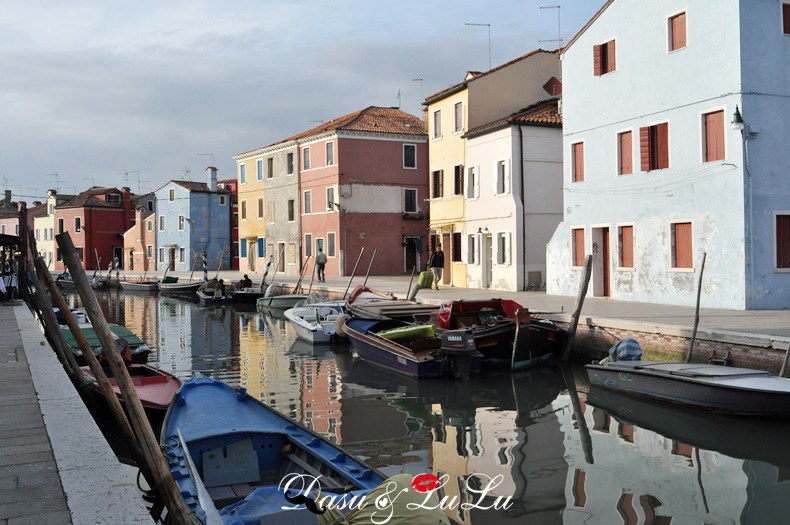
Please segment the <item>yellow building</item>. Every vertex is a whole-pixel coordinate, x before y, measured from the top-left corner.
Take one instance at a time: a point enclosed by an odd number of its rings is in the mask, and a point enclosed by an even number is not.
[[[72,195],[61,195],[57,194],[56,190],[50,189],[47,193],[46,206],[47,204],[47,211],[46,215],[34,218],[34,232],[36,240],[36,245],[39,253],[44,259],[50,269],[54,269],[57,251],[54,235],[58,233],[55,226],[54,211],[55,207],[62,202],[75,196]]]
[[[263,273],[265,267],[266,251],[266,219],[264,195],[264,156],[256,150],[234,156],[237,166],[238,196],[238,220],[239,242],[238,250],[239,264],[239,271]]]
[[[466,165],[467,155],[465,133],[471,129],[480,129],[495,121],[509,116],[537,101],[559,95],[561,87],[559,58],[556,52],[537,49],[485,72],[468,72],[463,81],[427,97],[424,103],[427,113],[429,137],[430,216],[431,246],[441,243],[445,256],[443,283],[455,286],[467,286],[467,273],[463,255],[462,242],[469,227],[466,220],[466,200],[478,199],[482,181],[474,180],[478,173]]]

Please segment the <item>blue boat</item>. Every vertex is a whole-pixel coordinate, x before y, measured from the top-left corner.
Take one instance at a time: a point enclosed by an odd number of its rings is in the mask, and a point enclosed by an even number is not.
[[[292,506],[285,498],[280,486],[282,480],[293,473],[319,478],[322,493],[347,494],[349,498],[366,494],[384,480],[384,476],[341,448],[248,395],[245,389],[234,389],[223,382],[197,374],[182,385],[169,408],[162,429],[160,440],[174,479],[186,504],[202,523],[221,523],[239,525],[270,523],[317,523],[315,516],[306,510],[282,510]]]
[[[459,368],[464,370],[462,376],[468,377],[469,373],[479,373],[483,357],[474,346],[474,341],[470,338],[471,345],[465,344],[459,349],[446,350],[442,348],[442,339],[436,336],[430,337],[418,336],[412,339],[402,339],[392,340],[378,334],[386,331],[409,327],[410,323],[395,319],[367,319],[355,318],[344,321],[343,332],[360,358],[373,364],[395,372],[419,378],[426,378],[458,375]]]

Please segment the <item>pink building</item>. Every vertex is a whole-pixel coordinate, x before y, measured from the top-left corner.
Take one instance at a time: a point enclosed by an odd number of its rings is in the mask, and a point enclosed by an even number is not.
[[[286,140],[299,142],[299,189],[301,218],[302,258],[315,257],[318,247],[322,248],[328,258],[326,274],[330,276],[350,275],[362,247],[367,250],[360,266],[363,273],[375,249],[377,255],[370,274],[377,275],[403,274],[423,267],[426,261],[427,232],[428,164],[427,136],[422,119],[394,108],[372,106],[331,121]]]

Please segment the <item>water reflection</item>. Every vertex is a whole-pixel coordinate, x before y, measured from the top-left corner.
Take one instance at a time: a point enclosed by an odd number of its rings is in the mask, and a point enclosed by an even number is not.
[[[448,509],[447,514],[458,523],[478,525],[492,523],[778,523],[784,520],[784,502],[790,494],[790,447],[785,446],[789,425],[720,417],[676,409],[595,390],[579,385],[582,425],[574,414],[564,375],[550,366],[515,375],[488,374],[468,382],[420,381],[397,376],[354,359],[346,347],[315,347],[300,343],[286,321],[268,318],[255,311],[239,311],[229,307],[209,308],[175,298],[112,292],[99,297],[109,321],[125,324],[153,347],[151,362],[185,379],[197,370],[247,389],[249,393],[363,457],[387,474],[437,471],[450,476],[443,495],[463,503],[478,500],[473,490],[487,479],[501,476],[502,481],[490,495],[512,497],[513,503],[508,510]],[[567,378],[586,384],[584,372],[578,368]]]

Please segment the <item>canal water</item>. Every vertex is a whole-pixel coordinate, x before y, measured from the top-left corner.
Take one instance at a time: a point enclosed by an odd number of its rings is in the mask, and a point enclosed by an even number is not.
[[[445,512],[456,522],[475,525],[504,523],[667,524],[788,523],[786,504],[790,495],[790,427],[784,424],[725,418],[658,405],[589,389],[583,367],[561,372],[557,367],[543,367],[519,374],[491,373],[466,382],[436,380],[416,381],[380,370],[354,358],[347,346],[315,347],[299,342],[289,324],[254,311],[241,311],[232,307],[208,307],[171,297],[109,291],[98,296],[108,321],[128,326],[154,349],[149,362],[186,380],[196,371],[247,389],[249,393],[362,457],[386,474],[435,472],[448,475],[444,491],[448,502],[476,503],[480,491],[490,483],[489,495],[513,498],[507,510],[454,505]],[[577,385],[579,400],[575,411],[567,385]],[[78,297],[70,296],[71,305],[78,306]]]

